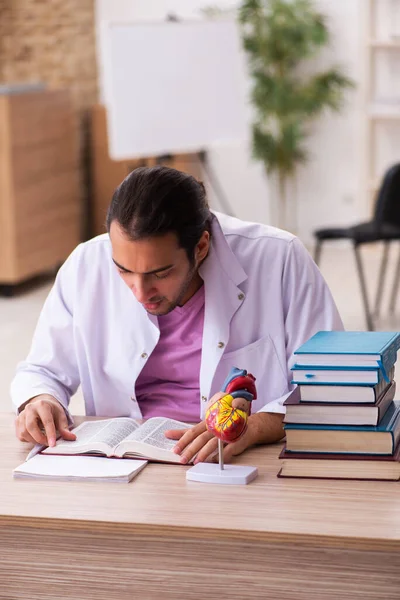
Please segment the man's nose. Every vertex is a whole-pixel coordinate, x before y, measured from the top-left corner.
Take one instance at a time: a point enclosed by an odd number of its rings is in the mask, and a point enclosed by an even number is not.
[[[142,279],[138,279],[132,282],[131,288],[136,298],[140,303],[144,303],[148,302],[152,295],[152,288],[150,283]]]

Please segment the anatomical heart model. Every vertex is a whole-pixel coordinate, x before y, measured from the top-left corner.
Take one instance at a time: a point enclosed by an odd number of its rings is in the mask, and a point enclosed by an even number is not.
[[[218,438],[219,465],[208,463],[199,463],[187,472],[187,479],[197,481],[213,483],[226,483],[230,484],[239,483],[248,483],[257,476],[257,469],[252,467],[233,465],[224,465],[223,458],[223,443],[231,443],[237,441],[246,431],[248,418],[251,412],[251,401],[257,398],[255,383],[255,377],[245,370],[233,367],[223,385],[223,391],[213,396],[207,409],[205,418],[207,429]]]
[[[245,431],[247,427],[247,420],[251,410],[251,403],[257,396],[254,376],[243,370],[233,367],[223,386],[223,391],[220,398],[212,399],[206,413],[206,421],[207,429],[223,442],[230,443],[238,440]]]

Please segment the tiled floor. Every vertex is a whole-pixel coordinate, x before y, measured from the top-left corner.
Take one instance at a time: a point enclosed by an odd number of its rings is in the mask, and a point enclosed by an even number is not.
[[[0,410],[10,410],[9,385],[17,362],[25,357],[29,348],[31,338],[42,305],[51,285],[51,281],[35,287],[15,298],[0,298]],[[345,324],[346,329],[359,330],[366,329],[354,258],[350,248],[336,245],[332,245],[324,250],[321,262],[321,270],[329,285]],[[383,330],[400,330],[400,296],[398,300],[395,315],[387,317],[387,307],[390,287],[399,250],[393,247],[394,252],[390,258],[388,274],[388,280],[382,304],[384,318],[380,321],[378,327]],[[375,290],[381,252],[381,248],[368,248],[363,251],[368,275],[370,290]],[[79,414],[84,410],[81,396],[78,391],[71,407],[74,413]],[[400,384],[396,396],[400,398]]]

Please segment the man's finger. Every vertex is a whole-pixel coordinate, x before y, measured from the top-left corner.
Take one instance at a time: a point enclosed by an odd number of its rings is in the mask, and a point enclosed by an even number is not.
[[[250,441],[246,433],[237,441],[226,445],[223,452],[224,460],[227,463],[231,461],[232,457],[240,454],[246,450],[250,446]]]
[[[27,433],[31,436],[34,442],[40,444],[47,445],[47,436],[43,433],[39,424],[39,419],[38,414],[36,408],[32,405],[26,405],[28,406],[23,410],[26,411],[25,421],[26,429]]]
[[[196,464],[199,462],[205,462],[210,461],[215,455],[218,448],[218,440],[214,435],[201,449],[198,453],[193,463]]]
[[[206,446],[208,442],[214,438],[213,434],[207,431],[205,431],[196,437],[193,442],[186,446],[181,453],[181,458],[180,462],[183,464],[187,464],[189,462]],[[205,459],[209,453],[205,452]]]
[[[185,431],[183,435],[179,439],[179,443],[172,449],[175,453],[179,454],[201,434],[207,431],[206,426],[204,420],[202,422],[188,430]]]
[[[47,442],[50,447],[54,447],[56,443],[56,428],[53,413],[49,404],[45,402],[36,402],[37,413],[39,418],[43,426],[47,440]]]
[[[21,414],[16,418],[15,423],[15,429],[17,438],[21,441],[35,443],[35,441],[29,433],[27,432],[25,422],[25,417]]]
[[[76,436],[73,432],[68,429],[61,429],[59,431],[61,438],[62,438],[68,441],[74,441],[76,440]]]
[[[68,421],[64,410],[60,407],[54,415],[57,428],[62,438],[69,441],[73,441],[76,439],[76,435],[69,430]]]
[[[206,408],[207,409],[211,406],[217,401],[224,397],[226,394],[226,392],[217,392],[217,393],[212,396],[212,397],[208,402]]]
[[[20,439],[20,441],[36,444],[37,442],[27,431],[20,436],[18,436],[18,439]]]
[[[186,433],[187,429],[180,429],[178,430],[166,430],[164,433],[165,437],[169,438],[167,439],[177,440],[181,439],[182,436]]]

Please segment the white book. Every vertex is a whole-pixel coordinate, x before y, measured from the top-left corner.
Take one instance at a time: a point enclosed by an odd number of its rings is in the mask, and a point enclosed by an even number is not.
[[[130,482],[146,465],[148,461],[142,460],[130,460],[114,459],[110,460],[107,458],[88,456],[59,456],[38,454],[13,470],[13,478],[45,479],[50,480],[55,479],[72,481],[77,480],[109,482]]]
[[[314,384],[327,384],[334,383],[338,384],[367,385],[377,385],[381,379],[380,370],[367,368],[363,370],[357,370],[352,368],[347,370],[338,370],[331,368],[324,369],[317,367],[300,367],[296,364],[292,368],[293,378],[291,383],[296,384]]]
[[[385,392],[389,385],[386,381],[382,378],[378,384],[372,385],[342,385],[338,384],[330,385],[323,384],[323,385],[304,384],[298,386],[300,395],[301,402],[338,403],[371,404],[375,404],[383,393]],[[394,377],[394,367],[387,373],[391,382]]]
[[[351,366],[355,367],[360,366],[371,366],[376,367],[379,360],[381,360],[381,356],[377,354],[373,355],[351,354],[307,354],[305,353],[296,355],[296,365],[301,366],[313,366],[336,367],[346,367]]]
[[[76,441],[67,441],[59,438],[54,447],[46,447],[41,454],[50,455],[69,455],[86,454],[124,458],[143,458],[156,461],[175,463],[180,463],[180,456],[172,451],[177,441],[166,438],[165,431],[173,429],[190,429],[190,424],[160,417],[154,417],[141,424],[130,418],[120,417],[106,420],[87,421],[72,430],[76,437]]]

